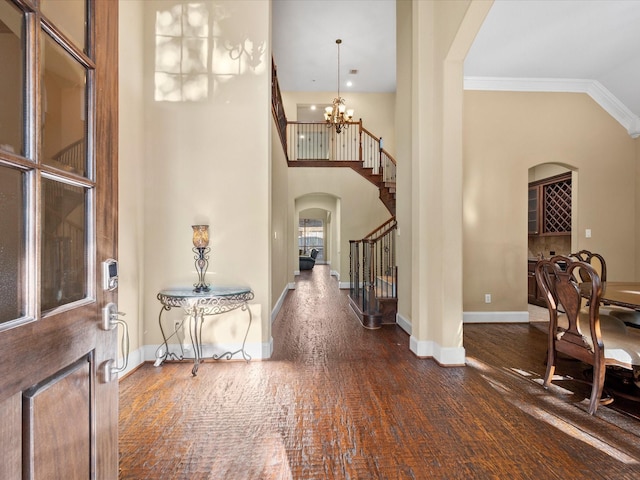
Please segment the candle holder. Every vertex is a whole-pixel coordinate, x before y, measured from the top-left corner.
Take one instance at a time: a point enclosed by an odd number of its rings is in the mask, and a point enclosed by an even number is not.
[[[193,252],[196,254],[194,258],[196,271],[198,275],[198,283],[194,284],[194,292],[197,293],[210,291],[209,285],[205,283],[205,277],[208,266],[210,247],[208,246],[209,242],[209,225],[193,225]]]

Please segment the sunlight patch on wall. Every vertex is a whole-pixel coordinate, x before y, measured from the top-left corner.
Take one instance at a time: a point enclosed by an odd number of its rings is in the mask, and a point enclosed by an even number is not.
[[[264,59],[266,51],[266,41],[253,40],[243,27],[243,18],[232,9],[221,5],[194,2],[180,4],[156,12],[155,33],[156,54],[155,59],[155,86],[154,99],[158,101],[179,102],[194,102],[207,100],[216,88],[230,79],[246,73],[262,73],[266,67]]]
[[[203,3],[188,3],[174,6],[167,10],[157,12],[155,29],[156,37],[155,79],[155,101],[198,101],[208,98],[208,81],[207,74],[208,70],[209,26],[209,12]]]

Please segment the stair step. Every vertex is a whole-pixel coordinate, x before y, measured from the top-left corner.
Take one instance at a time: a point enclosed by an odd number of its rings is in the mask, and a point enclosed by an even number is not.
[[[381,325],[388,325],[396,323],[397,305],[397,298],[379,298],[378,301],[381,317]]]

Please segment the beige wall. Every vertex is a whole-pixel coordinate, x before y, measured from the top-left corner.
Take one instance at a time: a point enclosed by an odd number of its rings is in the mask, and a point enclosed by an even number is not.
[[[406,330],[411,334],[412,304],[412,257],[410,253],[412,246],[412,186],[411,163],[412,130],[411,125],[413,112],[412,87],[412,2],[405,0],[397,0],[396,5],[396,81],[397,87],[395,111],[395,122],[397,145],[395,157],[397,164],[397,181],[396,217],[398,224],[396,240],[397,244],[398,284],[398,312],[397,319]]]
[[[146,162],[144,145],[145,131],[143,72],[144,57],[143,42],[143,0],[119,2],[119,44],[127,47],[119,50],[119,163],[119,207],[118,249],[119,271],[118,308],[127,315],[123,319],[128,323],[131,353],[130,365],[135,366],[143,360],[143,353],[140,349],[144,344],[145,315],[144,304],[144,265],[145,253],[144,204],[143,187],[145,179],[144,168]]]
[[[264,54],[250,65],[246,55],[234,61],[225,49],[215,49],[208,93],[199,101],[155,102],[154,97],[156,52],[154,24],[157,12],[165,12],[176,6],[172,1],[148,1],[141,2],[121,1],[121,51],[121,80],[124,86],[120,104],[121,132],[121,184],[120,253],[122,282],[119,293],[121,309],[133,313],[126,318],[130,324],[142,325],[130,334],[138,339],[131,347],[146,345],[148,359],[162,339],[158,325],[159,303],[156,298],[158,290],[175,287],[190,288],[197,279],[192,252],[192,224],[207,223],[211,229],[211,253],[206,282],[221,285],[249,285],[254,291],[256,299],[250,303],[254,321],[247,341],[253,355],[269,355],[270,333],[269,314],[273,301],[284,287],[282,272],[273,272],[269,263],[272,254],[276,259],[285,245],[270,241],[279,233],[286,237],[286,224],[282,216],[270,217],[270,205],[285,205],[282,192],[272,193],[272,186],[282,186],[285,174],[271,163],[270,55]],[[214,30],[218,45],[241,34],[249,35],[252,45],[264,43],[266,52],[270,52],[270,3],[258,0],[241,2],[213,1],[204,4],[224,14],[222,22]],[[246,312],[237,311],[207,323],[203,342],[236,345],[241,343],[247,318]]]
[[[271,283],[271,308],[277,305],[279,299],[287,292],[289,280],[289,274],[287,261],[289,230],[289,218],[292,214],[288,209],[288,168],[283,148],[278,133],[277,127],[274,120],[272,120],[271,145],[271,225],[271,256],[270,261]]]
[[[585,94],[496,92],[466,91],[464,98],[464,311],[527,311],[526,259],[527,255],[527,209],[526,195],[530,168],[543,163],[561,164],[571,168],[577,181],[578,198],[574,205],[575,250],[586,249],[599,252],[606,258],[609,278],[613,280],[637,280],[637,180],[628,172],[637,171],[637,141],[630,138],[625,129]],[[493,302],[484,304],[484,293],[491,293]],[[584,238],[586,228],[592,229],[592,238]]]
[[[451,2],[423,1],[411,3],[411,58],[398,57],[410,64],[402,69],[403,75],[410,71],[411,81],[399,82],[397,95],[412,102],[411,123],[411,152],[407,166],[399,167],[398,178],[405,174],[411,178],[411,191],[407,193],[399,190],[398,196],[410,195],[410,199],[398,199],[403,209],[410,205],[411,249],[400,253],[400,263],[411,267],[411,311],[400,310],[399,317],[410,320],[410,349],[418,356],[433,357],[442,364],[455,365],[464,364],[464,350],[462,346],[462,261],[459,254],[462,249],[462,79],[464,57],[492,2]],[[406,302],[402,302],[400,308],[407,308]],[[400,223],[401,237],[404,228]]]
[[[248,338],[249,343],[269,342],[270,333],[268,314],[271,300],[269,289],[270,278],[269,265],[271,227],[269,223],[270,194],[269,190],[271,133],[270,90],[270,56],[265,53],[255,67],[249,66],[246,55],[235,61],[221,44],[249,32],[254,46],[264,42],[269,52],[269,2],[255,1],[219,1],[206,3],[218,9],[224,22],[216,28],[221,37],[214,55],[218,61],[212,65],[213,74],[208,97],[200,102],[155,102],[150,94],[146,96],[147,165],[145,187],[145,302],[147,343],[159,343],[161,339],[153,312],[159,308],[155,295],[159,290],[179,286],[191,286],[196,279],[191,248],[191,224],[210,224],[211,251],[207,282],[220,285],[249,285],[256,294],[251,308],[256,319]],[[146,1],[145,6],[145,27],[146,91],[153,92],[155,48],[153,31],[156,11],[171,8],[172,2]],[[226,330],[204,341],[242,341],[242,329],[236,329],[232,339],[225,336],[232,331]]]

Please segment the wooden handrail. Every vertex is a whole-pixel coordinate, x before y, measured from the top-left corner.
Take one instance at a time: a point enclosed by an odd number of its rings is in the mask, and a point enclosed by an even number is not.
[[[370,238],[378,232],[382,230],[387,228],[390,224],[395,222],[396,220],[395,216],[389,219],[381,225],[377,227],[372,231],[363,237],[363,241]],[[395,228],[395,225],[392,227],[390,228]]]
[[[397,228],[397,224],[395,223],[382,232],[375,237],[372,237],[364,239],[368,242],[373,243],[374,243],[378,241],[382,238],[384,237]]]
[[[277,71],[275,63],[272,56],[272,114],[277,126],[279,135],[286,159],[288,160],[287,138],[286,133],[288,121],[287,121],[282,99],[281,91],[277,77]]]

